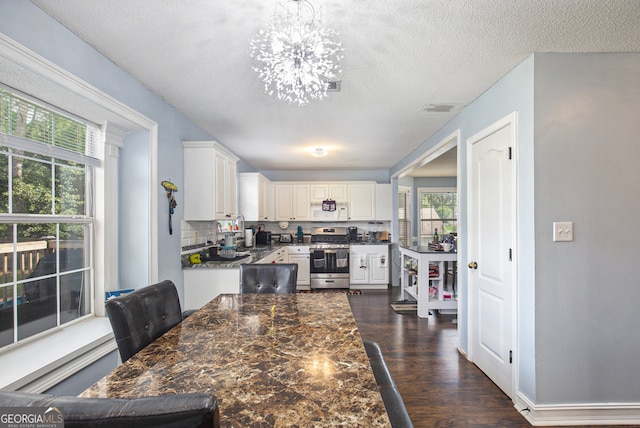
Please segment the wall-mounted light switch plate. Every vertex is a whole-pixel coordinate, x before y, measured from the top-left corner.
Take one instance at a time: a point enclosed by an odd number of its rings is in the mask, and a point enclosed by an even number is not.
[[[564,241],[573,241],[573,222],[553,222],[553,242]]]

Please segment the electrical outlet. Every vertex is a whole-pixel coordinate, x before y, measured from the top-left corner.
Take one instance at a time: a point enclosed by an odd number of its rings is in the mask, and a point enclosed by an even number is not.
[[[573,222],[553,222],[553,242],[566,241],[573,241]]]

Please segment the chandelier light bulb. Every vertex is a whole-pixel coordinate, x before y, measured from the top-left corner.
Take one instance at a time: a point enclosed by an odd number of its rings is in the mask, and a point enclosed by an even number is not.
[[[326,98],[329,81],[334,80],[340,71],[339,62],[343,59],[341,42],[333,41],[337,34],[332,30],[321,26],[321,17],[307,0],[287,1],[295,5],[292,9],[286,6],[277,7],[269,30],[260,30],[256,38],[250,41],[251,57],[262,64],[253,68],[259,75],[264,84],[265,91],[271,96],[274,92],[278,99],[303,106],[312,100]]]

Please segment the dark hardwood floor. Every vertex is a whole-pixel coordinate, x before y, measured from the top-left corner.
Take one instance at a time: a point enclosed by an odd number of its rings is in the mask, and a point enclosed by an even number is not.
[[[454,315],[441,315],[426,319],[411,315],[399,315],[390,308],[389,302],[400,299],[400,287],[392,287],[388,290],[364,290],[364,294],[348,296],[362,339],[378,342],[415,427],[527,427],[531,426],[513,406],[511,400],[474,365],[458,352],[458,338]]]

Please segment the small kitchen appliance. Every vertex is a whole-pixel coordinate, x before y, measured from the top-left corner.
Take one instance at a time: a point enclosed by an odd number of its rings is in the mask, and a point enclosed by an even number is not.
[[[256,238],[255,236],[256,241],[256,245],[271,245],[271,232],[267,231],[260,231],[256,233]]]
[[[349,242],[356,242],[358,239],[358,228],[353,226],[351,226],[347,228],[347,230]]]
[[[292,235],[290,234],[281,234],[279,238],[279,242],[282,243],[292,243],[293,241]]]

